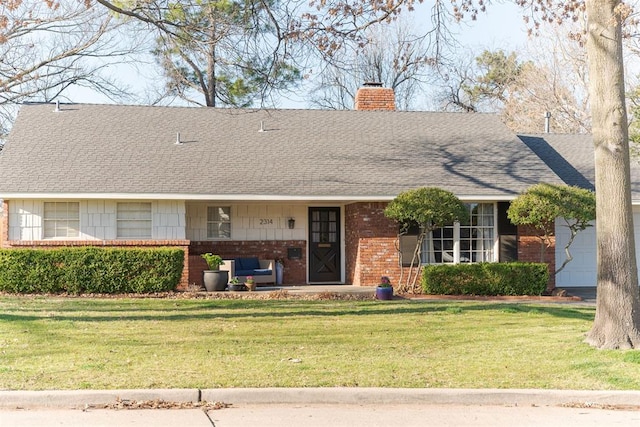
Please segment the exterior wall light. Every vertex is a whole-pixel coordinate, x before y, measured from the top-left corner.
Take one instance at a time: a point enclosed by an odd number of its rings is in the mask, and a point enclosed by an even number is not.
[[[289,218],[288,221],[288,228],[290,229],[294,229],[295,227],[295,219],[293,218]]]

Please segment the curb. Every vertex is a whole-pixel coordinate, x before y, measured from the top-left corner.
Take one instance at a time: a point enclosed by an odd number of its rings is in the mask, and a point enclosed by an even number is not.
[[[147,401],[160,400],[173,403],[222,402],[234,405],[245,404],[341,404],[348,405],[387,404],[391,405],[412,404],[511,406],[611,405],[616,406],[631,406],[635,407],[640,405],[640,391],[541,390],[535,389],[418,389],[378,388],[289,388],[185,389],[128,390],[46,391],[0,391],[0,409],[80,409],[95,405],[106,405],[124,401]]]
[[[368,388],[265,388],[263,389],[214,389],[202,390],[202,399],[209,402],[217,401],[235,404],[322,404],[439,404],[462,405],[503,405],[515,406],[584,404],[585,405],[623,405],[636,406],[640,405],[640,391],[609,391],[563,390],[513,389],[422,389]]]
[[[35,409],[39,408],[56,409],[82,409],[88,406],[113,404],[119,401],[143,401],[162,400],[168,402],[200,402],[200,389],[156,389],[154,390],[69,390],[57,391],[53,390],[45,391],[0,391],[0,409]]]

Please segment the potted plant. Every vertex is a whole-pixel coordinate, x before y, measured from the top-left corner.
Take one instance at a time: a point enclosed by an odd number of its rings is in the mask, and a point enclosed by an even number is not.
[[[224,291],[226,287],[229,278],[228,275],[228,271],[222,271],[218,268],[225,263],[220,256],[212,253],[206,253],[201,255],[208,265],[209,270],[203,270],[203,281],[207,291]]]
[[[383,300],[389,300],[393,299],[393,288],[391,284],[390,279],[386,276],[382,276],[380,282],[377,286],[376,291],[376,299]]]
[[[246,284],[245,285],[249,291],[255,291],[256,287],[256,284],[253,276],[247,276],[247,277],[244,284]]]
[[[230,281],[228,287],[230,292],[231,291],[244,291],[247,289],[244,284],[240,283],[238,276],[234,276]]]

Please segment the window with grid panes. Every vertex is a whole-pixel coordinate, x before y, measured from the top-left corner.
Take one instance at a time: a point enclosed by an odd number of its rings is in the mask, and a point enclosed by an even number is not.
[[[79,237],[80,219],[78,202],[44,202],[43,227],[43,236],[46,239],[61,238],[74,238]]]
[[[117,205],[117,237],[121,239],[150,239],[152,236],[152,210],[150,202],[119,202]]]
[[[229,239],[231,236],[231,227],[230,206],[209,206],[207,209],[207,238],[212,239]]]
[[[469,210],[469,220],[464,223],[455,223],[433,231],[428,235],[423,244],[421,254],[421,261],[426,264],[491,262],[496,261],[495,252],[496,231],[494,214],[495,210],[494,203],[466,203]]]

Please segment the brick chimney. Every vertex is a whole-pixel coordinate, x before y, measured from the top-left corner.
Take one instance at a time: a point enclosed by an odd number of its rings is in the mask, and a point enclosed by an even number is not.
[[[392,88],[383,88],[382,83],[374,82],[366,82],[357,92],[355,98],[355,110],[367,111],[380,110],[395,111],[395,96]]]

